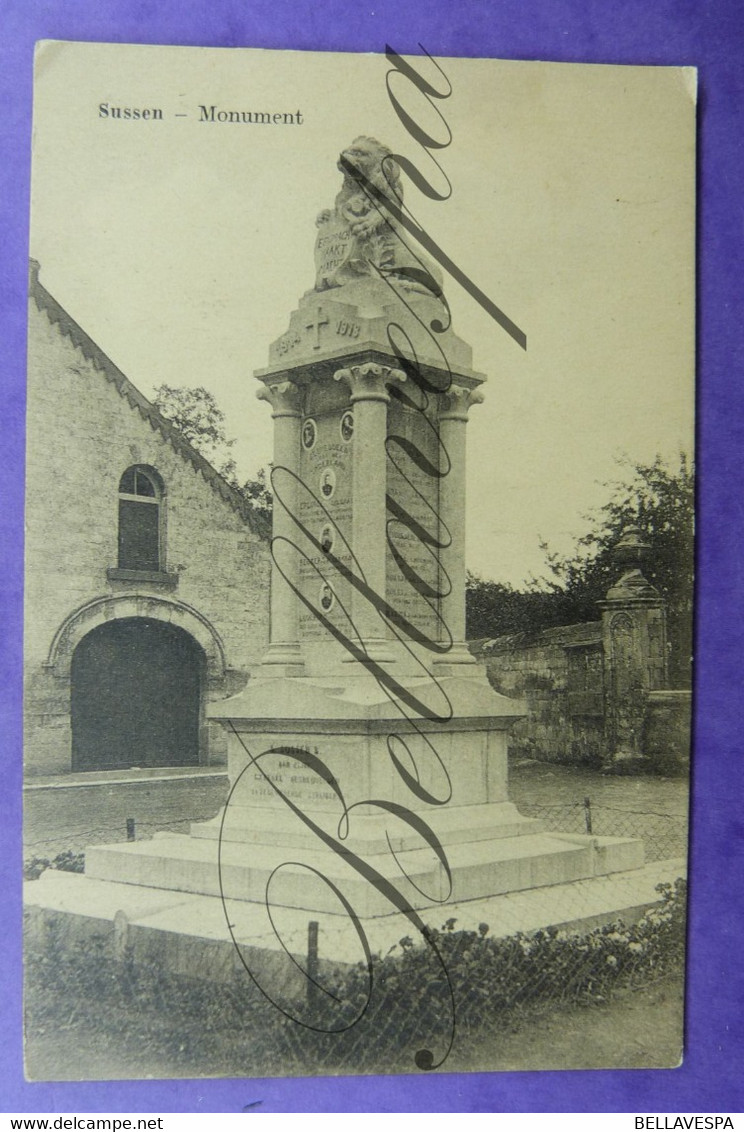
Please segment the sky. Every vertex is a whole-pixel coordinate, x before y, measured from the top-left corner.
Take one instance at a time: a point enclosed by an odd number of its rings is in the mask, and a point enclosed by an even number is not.
[[[332,205],[341,183],[337,156],[358,134],[372,135],[412,161],[448,200],[430,200],[406,179],[405,205],[442,248],[528,336],[525,351],[456,283],[444,277],[455,332],[472,346],[474,367],[487,377],[484,403],[471,409],[468,431],[467,561],[470,570],[515,585],[546,572],[541,541],[566,554],[587,527],[585,516],[604,502],[624,454],[634,462],[672,461],[693,446],[695,80],[690,69],[439,59],[446,81],[431,62],[414,60],[417,70],[448,97],[427,102],[401,74],[392,74],[384,56],[111,45],[45,43],[38,50],[35,85],[30,253],[41,263],[41,282],[147,397],[161,383],[209,388],[226,415],[240,474],[250,476],[272,459],[270,408],[256,399],[255,371],[267,366],[269,345],[287,329],[290,313],[314,281],[315,216]],[[302,125],[203,122],[200,107],[302,114]],[[102,118],[98,107],[161,108],[163,120]],[[427,151],[406,127],[395,101],[419,126],[443,147]]]

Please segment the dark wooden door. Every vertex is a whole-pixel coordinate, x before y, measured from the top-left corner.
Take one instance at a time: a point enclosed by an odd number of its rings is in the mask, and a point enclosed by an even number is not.
[[[144,618],[114,620],[91,631],[79,644],[73,656],[71,700],[72,728],[72,770],[83,770],[191,765],[199,762],[200,709],[205,658],[200,646],[184,631],[162,622]]]

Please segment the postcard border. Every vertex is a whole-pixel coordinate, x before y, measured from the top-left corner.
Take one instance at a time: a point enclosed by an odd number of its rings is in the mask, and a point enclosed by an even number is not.
[[[5,789],[0,797],[2,821],[0,871],[7,936],[5,972],[13,992],[5,996],[0,1031],[3,1071],[0,1095],[4,1111],[54,1112],[119,1111],[235,1111],[260,1098],[262,1111],[304,1112],[623,1111],[740,1111],[743,1099],[737,1066],[744,1048],[744,1026],[737,1008],[737,976],[731,965],[742,934],[742,906],[734,904],[736,881],[725,881],[742,837],[731,802],[744,787],[744,764],[737,757],[736,675],[739,660],[734,604],[742,589],[736,536],[741,508],[742,392],[735,365],[744,352],[741,328],[734,325],[734,296],[740,292],[740,188],[744,183],[744,159],[736,141],[742,127],[742,86],[736,52],[744,22],[737,0],[719,0],[713,6],[672,8],[625,0],[611,8],[601,0],[508,0],[492,6],[473,0],[455,7],[443,0],[375,4],[373,12],[326,0],[321,28],[313,0],[278,0],[272,12],[232,0],[212,0],[208,19],[198,6],[172,2],[153,4],[146,24],[131,0],[79,0],[73,11],[60,0],[5,0],[1,54],[0,193],[5,252],[0,267],[4,375],[10,387],[4,414],[6,497],[0,512],[0,591],[4,621],[0,707],[6,741]],[[342,1078],[27,1084],[22,1074],[20,975],[21,619],[23,507],[23,440],[31,84],[34,41],[42,38],[380,52],[388,42],[400,53],[417,52],[419,39],[432,54],[637,64],[696,65],[700,69],[698,421],[699,467],[697,654],[692,840],[692,894],[686,1058],[679,1070],[578,1071],[355,1078],[352,1092]]]

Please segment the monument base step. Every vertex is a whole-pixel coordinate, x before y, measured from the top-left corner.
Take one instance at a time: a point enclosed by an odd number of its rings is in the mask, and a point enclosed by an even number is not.
[[[107,954],[148,962],[177,973],[220,982],[245,972],[244,963],[268,976],[284,977],[294,965],[287,955],[306,963],[309,921],[317,921],[320,965],[350,964],[361,960],[358,932],[347,917],[304,914],[292,909],[291,924],[279,924],[281,941],[257,904],[243,904],[243,922],[237,927],[232,914],[238,902],[229,901],[232,935],[221,898],[103,880],[49,869],[37,880],[24,885],[30,936],[43,945],[45,932],[52,923],[56,945],[72,946],[86,937],[103,935]],[[552,927],[564,930],[586,930],[622,918],[627,924],[660,899],[655,886],[686,875],[686,862],[682,859],[656,862],[626,871],[536,889],[447,904],[427,911],[421,916],[428,926],[438,928],[452,918],[455,929],[477,931],[484,923],[495,938]],[[384,955],[406,935],[418,943],[420,938],[406,915],[397,913],[361,921],[372,954]]]
[[[384,916],[394,910],[389,893],[397,893],[401,904],[422,910],[509,892],[543,888],[595,876],[637,868],[643,864],[643,845],[639,840],[550,833],[539,833],[446,845],[446,867],[434,848],[417,848],[358,858],[342,844],[337,852],[323,845],[313,850],[303,849],[300,860],[294,860],[286,845],[248,844],[169,834],[157,836],[151,841],[92,846],[86,852],[86,876],[92,879],[216,897],[222,896],[233,904],[248,902],[279,908],[347,917],[346,910],[337,893],[342,892],[360,918]]]
[[[250,805],[244,806],[231,802],[228,820],[223,821],[223,814],[204,822],[194,823],[190,826],[190,836],[199,838],[279,846],[295,849],[312,849],[318,846],[318,836],[285,808],[260,808]],[[543,821],[523,816],[512,802],[498,802],[455,807],[448,806],[436,811],[428,810],[421,815],[433,829],[440,842],[446,845],[521,836],[543,832]],[[355,814],[350,833],[345,842],[347,848],[364,856],[376,855],[415,849],[421,845],[421,836],[403,821],[391,832],[391,814]],[[336,832],[338,819],[326,812],[309,810],[307,815],[330,832]]]

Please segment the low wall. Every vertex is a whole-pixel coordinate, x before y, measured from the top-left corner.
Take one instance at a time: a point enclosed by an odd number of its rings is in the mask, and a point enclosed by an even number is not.
[[[539,632],[515,634],[488,641],[471,642],[470,649],[485,666],[490,683],[498,693],[526,700],[528,714],[513,727],[508,744],[511,756],[575,765],[606,767],[612,758],[606,714],[611,705],[610,676],[603,644],[601,622],[588,622],[576,625],[556,627]],[[642,692],[637,708],[642,722],[636,732],[639,740],[634,767],[663,773],[682,770],[689,764],[691,695],[690,691],[662,690]]]
[[[691,691],[661,690],[648,693],[642,741],[643,752],[657,770],[671,770],[689,765],[691,737]]]
[[[589,622],[577,625],[557,627],[532,634],[516,634],[471,645],[472,651],[485,665],[489,680],[495,690],[505,695],[525,699],[529,714],[514,726],[508,744],[512,755],[570,764],[601,765],[605,754],[604,733],[604,685],[601,622]]]

